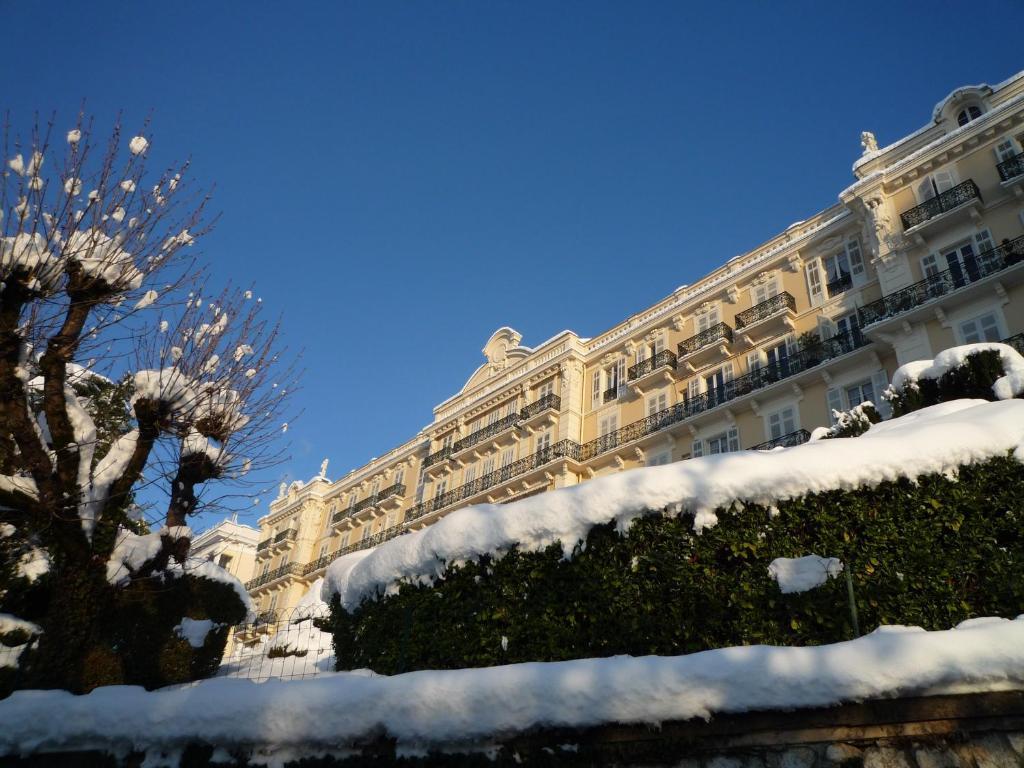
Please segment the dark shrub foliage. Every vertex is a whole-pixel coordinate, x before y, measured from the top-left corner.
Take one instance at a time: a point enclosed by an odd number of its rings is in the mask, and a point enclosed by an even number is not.
[[[1005,374],[999,352],[986,350],[969,355],[962,364],[948,371],[938,379],[921,378],[916,385],[907,386],[895,392],[890,400],[894,417],[940,403],[958,399],[982,399],[992,401],[996,399],[992,389],[993,384]]]
[[[862,632],[883,624],[911,624],[939,630],[978,615],[1016,616],[1024,610],[1024,529],[1019,489],[1024,481],[1024,467],[1009,456],[962,468],[956,480],[939,475],[887,483],[868,489],[814,494],[778,504],[778,512],[754,505],[719,511],[719,524],[698,534],[692,530],[692,516],[651,515],[638,520],[623,538],[610,526],[596,527],[568,560],[556,546],[542,552],[511,552],[499,559],[486,557],[459,567],[448,567],[433,586],[403,585],[397,594],[366,601],[350,613],[334,603],[325,627],[333,632],[339,670],[368,667],[381,673],[626,654],[678,654],[718,647],[758,643],[804,645],[835,642],[852,637],[845,578],[834,579],[816,590],[784,596],[766,570],[773,558],[815,554],[839,557],[851,573]]]

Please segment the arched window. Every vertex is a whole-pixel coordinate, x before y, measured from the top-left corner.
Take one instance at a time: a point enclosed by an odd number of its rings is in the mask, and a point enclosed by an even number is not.
[[[969,122],[981,116],[981,109],[976,105],[972,105],[960,111],[957,116],[957,121],[959,126],[964,126]]]

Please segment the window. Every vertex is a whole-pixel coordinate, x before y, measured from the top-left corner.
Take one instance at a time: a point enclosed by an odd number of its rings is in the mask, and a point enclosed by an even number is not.
[[[818,259],[816,259],[808,262],[805,267],[805,271],[810,301],[813,306],[820,305],[824,299],[824,288]]]
[[[618,429],[617,420],[618,419],[617,414],[612,414],[601,419],[599,423],[599,436],[604,437],[614,432]]]
[[[696,453],[693,455],[714,455],[724,453],[739,451],[739,444],[738,429],[734,427],[724,432],[710,437],[705,440],[700,454]],[[695,447],[699,441],[695,441]]]
[[[482,477],[485,477],[490,474],[494,471],[494,456],[489,456],[484,459],[482,473]]]
[[[704,331],[720,322],[720,312],[718,307],[715,306],[696,316],[697,333]]]
[[[535,440],[535,452],[540,453],[550,448],[551,444],[551,433],[548,431],[537,436]]]
[[[662,466],[671,463],[671,451],[663,451],[656,454],[649,454],[645,462],[646,466]]]
[[[319,549],[318,559],[325,557],[327,555],[329,547],[329,542],[324,542]]]
[[[649,358],[652,358],[665,349],[665,341],[664,334],[660,333],[651,340],[646,340],[637,345],[635,356],[636,363],[640,363]]]
[[[378,476],[373,482],[371,488],[370,497],[376,497],[380,489],[381,480]]]
[[[392,511],[387,514],[386,519],[386,527],[391,528],[395,525],[396,513]]]
[[[517,398],[513,398],[507,403],[506,408],[506,416],[509,417],[514,415],[518,413],[518,402]]]
[[[960,323],[957,329],[964,344],[988,342],[998,342],[1004,337],[999,328],[1000,324],[995,313],[990,312],[977,317]]]
[[[441,478],[434,482],[434,491],[433,496],[436,498],[440,496],[445,493],[447,486],[447,478]]]
[[[964,126],[969,122],[976,119],[981,116],[982,112],[979,106],[975,105],[971,105],[960,111],[957,116],[957,120],[958,126]]]
[[[508,447],[502,452],[501,463],[502,468],[506,467],[512,464],[514,460],[515,451],[514,447]]]
[[[453,433],[447,433],[443,438],[441,444],[442,449],[448,449],[452,447],[453,441]]]
[[[271,596],[270,601],[268,605],[268,611],[273,613],[276,609],[278,594],[276,593]]]
[[[552,395],[554,390],[554,382],[553,379],[542,384],[537,391],[537,399],[541,400],[546,397]]]
[[[602,403],[602,390],[601,385],[602,371],[600,369],[593,371],[592,378],[592,409],[598,408]]]
[[[404,474],[405,470],[404,467],[399,467],[396,471],[394,475],[394,485],[404,485]]]
[[[350,541],[351,531],[346,531],[341,534],[339,542],[339,549],[348,546]]]
[[[360,537],[360,541],[366,541],[369,537],[371,533],[371,526],[368,524],[362,527]]]
[[[724,402],[729,399],[729,394],[731,391],[731,383],[733,379],[733,371],[732,362],[721,367],[704,376],[704,390],[707,394],[709,406],[713,406]]]
[[[350,493],[349,502],[349,510],[351,511],[354,507],[356,503],[356,497],[357,495],[355,491]]]
[[[668,408],[668,393],[663,391],[647,398],[647,415],[652,416]]]
[[[778,294],[778,282],[773,278],[764,281],[752,287],[752,304],[756,305],[766,301]]]
[[[956,178],[951,170],[944,170],[933,173],[917,185],[915,191],[919,203],[923,203],[931,199],[956,186]]]
[[[847,408],[853,408],[864,402],[875,402],[875,395],[871,380],[870,379],[845,387],[844,389]]]
[[[463,475],[463,484],[469,484],[473,483],[476,478],[476,464],[469,464],[465,469]]]
[[[769,439],[776,439],[794,432],[798,430],[796,411],[794,407],[789,406],[768,415],[766,420],[768,436]]]
[[[499,420],[500,416],[500,409],[494,409],[488,414],[487,421],[487,425],[490,426],[494,424]]]
[[[1009,137],[998,143],[994,149],[997,158],[997,162],[1004,162],[1018,154],[1017,143],[1013,138]]]
[[[988,252],[994,249],[990,233],[986,230],[982,230],[967,241],[946,249],[937,254],[933,253],[923,257],[921,261],[923,275],[927,278],[934,278],[934,290],[938,293],[946,292],[946,284],[941,278],[944,271],[949,270],[948,278],[956,288],[975,281],[987,273],[985,259],[989,258]]]
[[[422,500],[425,487],[425,470],[420,469],[417,479],[415,495],[417,502]]]
[[[261,576],[264,577],[268,574],[270,567],[270,563],[269,561],[264,563],[261,573]]]

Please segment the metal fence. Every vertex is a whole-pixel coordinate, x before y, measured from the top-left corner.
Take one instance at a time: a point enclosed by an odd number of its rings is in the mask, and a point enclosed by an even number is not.
[[[257,681],[272,679],[300,679],[334,671],[334,654],[331,634],[319,629],[314,622],[330,616],[327,605],[320,604],[312,607],[301,606],[287,611],[261,613],[254,621],[237,625],[232,629],[222,662],[216,676],[249,679]]]

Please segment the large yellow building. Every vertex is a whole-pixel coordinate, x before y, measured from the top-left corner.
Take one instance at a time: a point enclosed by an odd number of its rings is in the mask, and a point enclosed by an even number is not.
[[[812,427],[829,424],[832,413],[879,397],[897,366],[960,343],[1006,339],[1024,330],[1024,156],[1024,71],[998,85],[959,88],[937,105],[926,127],[881,149],[870,132],[862,135],[863,154],[852,167],[856,181],[829,207],[606,331],[588,340],[568,330],[530,348],[511,327],[497,330],[483,348],[485,360],[456,395],[436,406],[432,424],[398,447],[334,482],[322,476],[284,489],[261,520],[255,577],[247,586],[261,611],[289,609],[335,557],[425,526],[453,510],[475,503],[502,503],[622,470],[716,453],[802,442]]]

